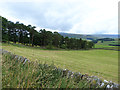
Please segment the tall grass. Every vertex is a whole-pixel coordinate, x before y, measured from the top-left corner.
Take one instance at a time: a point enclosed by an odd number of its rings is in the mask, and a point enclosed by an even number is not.
[[[71,78],[63,77],[63,73],[58,69],[57,70],[53,64],[52,63],[49,67],[47,64],[40,64],[37,62],[27,62],[24,64],[20,61],[15,59],[14,56],[9,55],[11,54],[3,54],[2,59],[3,59],[2,62],[2,87],[5,88],[91,88],[95,87],[85,80],[79,80],[79,81],[75,78]]]

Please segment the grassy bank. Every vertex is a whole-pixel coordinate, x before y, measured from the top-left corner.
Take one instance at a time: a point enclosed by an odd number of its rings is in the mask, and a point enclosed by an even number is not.
[[[118,80],[118,51],[108,50],[69,50],[71,51],[65,50],[45,50],[38,48],[27,47],[14,45],[3,44],[3,46],[2,48],[15,54],[26,57],[27,58],[32,61],[36,61],[44,63],[45,62],[50,65],[53,61],[55,65],[56,66],[62,68],[66,68],[70,70],[75,72],[79,72],[84,74],[86,73],[90,75],[94,75],[108,80],[112,80],[113,82],[117,82]]]
[[[96,87],[92,84],[91,84],[85,80],[79,80],[75,78],[69,78],[63,77],[63,73],[58,69],[55,68],[53,64],[49,66],[45,64],[39,64],[36,62],[32,62],[28,63],[27,61],[24,65],[20,60],[15,59],[13,55],[12,57],[10,54],[3,54],[2,63],[3,61],[2,68],[2,88],[92,88]]]

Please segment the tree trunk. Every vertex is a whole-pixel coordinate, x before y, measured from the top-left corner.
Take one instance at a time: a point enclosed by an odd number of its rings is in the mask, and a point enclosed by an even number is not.
[[[34,34],[33,36],[32,34],[32,48],[34,46],[33,41]]]

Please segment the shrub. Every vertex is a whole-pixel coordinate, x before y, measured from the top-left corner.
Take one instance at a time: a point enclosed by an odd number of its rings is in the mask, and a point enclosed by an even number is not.
[[[64,44],[62,44],[61,47],[63,49],[67,49],[67,46]]]
[[[54,49],[54,46],[50,44],[46,46],[46,49]]]

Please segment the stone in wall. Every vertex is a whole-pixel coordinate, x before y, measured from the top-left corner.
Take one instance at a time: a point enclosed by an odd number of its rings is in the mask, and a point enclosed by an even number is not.
[[[71,71],[70,71],[67,69],[63,69],[54,67],[56,71],[57,70],[60,72],[62,72],[62,76],[64,77],[71,78],[75,78],[75,79],[78,83],[81,79],[84,80],[85,79],[89,81],[87,82],[91,82],[93,86],[94,84],[97,88],[97,86],[101,87],[112,88],[118,88],[120,85],[112,82],[113,81],[109,81],[105,80],[102,82],[102,80],[96,76],[88,76],[88,74],[81,75],[83,74],[79,73],[75,73]],[[9,54],[10,55],[15,59],[19,61],[24,64],[27,62],[31,63],[30,62],[28,59],[21,56],[15,55],[9,52],[2,49],[3,50],[0,49],[1,52],[2,50],[2,54]],[[49,67],[47,64],[45,65],[48,67]]]

